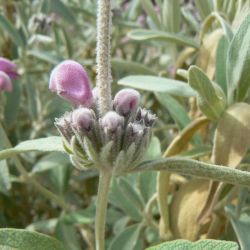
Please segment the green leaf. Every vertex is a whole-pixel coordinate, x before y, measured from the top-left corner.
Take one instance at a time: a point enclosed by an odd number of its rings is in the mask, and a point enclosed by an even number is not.
[[[250,229],[250,215],[249,211],[247,211],[241,214],[239,218],[236,214],[236,209],[231,205],[229,205],[225,207],[225,209],[226,213],[231,223],[236,234],[240,245],[242,250],[248,250],[250,245],[249,231]]]
[[[39,160],[34,166],[32,170],[32,173],[38,173],[42,172],[47,171],[56,167],[60,167],[60,166],[69,164],[69,157],[65,154],[64,154],[57,152],[53,152],[51,153],[46,155]]]
[[[121,190],[131,203],[136,207],[138,211],[142,211],[145,204],[144,203],[140,195],[139,194],[138,190],[134,187],[132,187],[131,183],[127,180],[123,178],[119,178],[118,180],[118,184],[121,189]]]
[[[29,140],[22,142],[15,147],[13,148],[7,149],[0,151],[0,160],[25,152],[36,151],[48,152],[53,151],[65,152],[63,146],[62,142],[62,138],[58,136],[51,136],[51,137]]]
[[[187,97],[195,96],[196,94],[194,90],[187,84],[184,82],[176,80],[160,77],[154,76],[150,76],[136,75],[134,76],[130,76],[123,78],[118,81],[118,84],[123,85],[130,87],[144,90],[148,91],[163,92],[173,95]]]
[[[237,250],[239,249],[237,243],[230,241],[212,240],[208,239],[210,240],[200,240],[196,242],[192,242],[185,240],[178,240],[166,242],[146,249],[147,250],[170,250],[174,249],[193,250],[198,250],[202,249],[211,250]]]
[[[10,38],[11,38],[12,42],[18,46],[24,46],[24,42],[22,38],[14,26],[1,14],[0,15],[0,25],[4,31],[6,31]]]
[[[6,195],[8,194],[8,192],[11,188],[11,182],[10,178],[9,169],[5,160],[1,160],[3,161],[0,161],[0,192]]]
[[[136,224],[129,227],[128,227],[123,231],[117,235],[111,243],[108,249],[109,250],[115,250],[119,249],[120,250],[134,250],[136,246],[136,244],[138,240],[141,228],[141,224]]]
[[[61,0],[52,0],[54,1],[50,1],[50,5],[51,11],[58,13],[60,16],[70,23],[74,23],[76,22],[74,14],[71,11]]]
[[[176,123],[180,129],[182,129],[187,126],[190,122],[190,118],[188,116],[186,111],[182,105],[178,103],[179,102],[169,95],[164,93],[156,93],[155,95],[157,99],[161,104],[162,106],[168,110],[171,116]]]
[[[56,227],[55,232],[56,237],[61,241],[62,241],[66,248],[66,249],[75,250],[79,250],[81,249],[79,239],[77,236],[77,232],[75,227],[72,225],[66,224],[59,220]]]
[[[228,98],[232,103],[234,96],[234,92],[237,88],[237,100],[240,101],[244,100],[250,85],[249,77],[250,61],[250,14],[244,20],[232,40],[229,46],[227,58],[227,66],[226,64],[227,72]]]
[[[215,75],[216,83],[218,83],[223,90],[226,95],[227,93],[227,87],[226,68],[226,61],[229,44],[228,39],[224,36],[223,35],[219,41],[216,52],[216,70]]]
[[[63,60],[63,58],[59,58],[54,52],[45,51],[34,49],[30,50],[28,50],[27,55],[35,57],[43,61],[48,62],[54,65],[58,64],[59,62]]]
[[[133,203],[131,203],[129,199],[124,193],[119,185],[117,180],[115,179],[113,179],[110,192],[109,198],[110,202],[121,209],[127,214],[134,220],[137,221],[141,221],[141,215],[140,213]]]
[[[156,73],[151,69],[147,67],[140,63],[129,61],[117,58],[113,58],[115,59],[111,59],[112,67],[112,69],[130,74],[135,74],[152,75],[156,75]]]
[[[201,0],[195,0],[195,4],[202,19],[204,19],[211,13],[212,9],[212,2],[209,0],[205,0],[199,1]]]
[[[151,160],[155,159],[161,156],[161,145],[159,139],[155,136],[153,136],[151,140],[148,148],[146,153],[144,157],[144,161]]]
[[[156,27],[159,29],[161,28],[161,24],[156,12],[153,5],[150,0],[140,0],[141,2],[142,7],[144,8],[148,15],[151,19]]]
[[[22,250],[46,250],[44,249],[53,250],[66,250],[60,242],[53,238],[43,234],[39,233],[21,229],[0,229],[0,238],[1,246],[15,248],[13,249]]]
[[[188,75],[188,81],[191,87],[194,89],[199,93],[197,101],[198,101],[198,105],[200,109],[209,119],[213,120],[217,120],[220,118],[224,111],[227,105],[225,96],[222,89],[216,84],[210,81],[209,79],[201,69],[196,66],[192,66],[189,68]]]
[[[162,8],[162,22],[166,30],[167,31],[171,32],[175,32],[175,33],[179,32],[180,26],[180,18],[181,14],[180,9],[180,4],[179,0],[166,0],[168,1],[163,1]]]
[[[89,224],[94,222],[95,218],[95,212],[94,214],[92,210],[85,209],[80,210],[76,211],[64,215],[60,220],[66,224]]]
[[[199,48],[199,44],[191,38],[180,34],[171,33],[169,32],[165,32],[154,30],[139,29],[135,29],[128,33],[128,37],[134,40],[140,40],[138,41],[147,40],[160,40],[169,42],[173,42],[173,43],[196,48]]]

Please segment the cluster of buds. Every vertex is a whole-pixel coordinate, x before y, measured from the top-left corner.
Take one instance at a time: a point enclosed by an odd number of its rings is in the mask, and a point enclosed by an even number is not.
[[[2,91],[6,91],[8,92],[12,91],[12,84],[11,80],[17,78],[17,69],[16,64],[5,58],[1,57],[0,58],[0,92]]]
[[[96,89],[91,90],[87,74],[80,64],[71,60],[67,60],[58,65],[52,72],[50,80],[50,90],[57,92],[58,95],[68,101],[74,106],[74,110],[66,113],[55,121],[55,125],[64,139],[65,150],[69,153],[72,162],[74,166],[80,169],[85,169],[90,167],[111,169],[114,174],[118,175],[134,168],[140,163],[150,142],[152,131],[152,127],[155,123],[156,117],[146,110],[139,107],[140,95],[138,92],[132,89],[123,89],[116,94],[112,103],[112,109],[101,117],[97,107],[98,98]]]

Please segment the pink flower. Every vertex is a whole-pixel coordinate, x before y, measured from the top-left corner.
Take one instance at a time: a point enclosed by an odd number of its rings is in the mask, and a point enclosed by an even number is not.
[[[2,71],[0,71],[0,91],[8,91],[8,92],[12,91],[12,85],[10,77],[4,72]]]
[[[115,95],[114,100],[114,107],[116,111],[120,114],[125,116],[133,111],[137,110],[139,103],[140,99],[140,95],[138,91],[132,89],[126,88],[128,89],[123,89],[121,90]]]
[[[2,71],[6,73],[11,79],[16,79],[17,75],[18,75],[17,72],[17,68],[16,64],[15,64],[9,60],[5,58],[1,57],[0,58],[0,71]]]
[[[54,68],[51,74],[49,86],[49,89],[54,92],[57,92],[58,95],[71,103],[75,106],[79,106],[82,105],[86,107],[91,107],[93,103],[93,98],[87,74],[83,67],[78,63],[72,60],[66,60],[61,63]]]

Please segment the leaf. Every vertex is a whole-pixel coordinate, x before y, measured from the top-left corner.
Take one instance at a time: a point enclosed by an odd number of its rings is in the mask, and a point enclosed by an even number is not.
[[[60,220],[59,220],[56,227],[55,232],[56,237],[61,240],[66,248],[66,249],[75,250],[79,250],[81,249],[79,240],[77,236],[76,228],[74,226],[67,224],[64,223]]]
[[[62,138],[58,136],[51,136],[51,137],[29,140],[22,142],[13,148],[7,149],[0,151],[0,160],[25,152],[36,151],[48,152],[53,151],[65,152],[62,143]]]
[[[68,7],[60,0],[52,0],[54,1],[50,1],[50,7],[51,11],[58,13],[60,16],[70,23],[76,23],[75,17],[74,15]]]
[[[198,224],[197,218],[206,200],[207,195],[208,191],[209,183],[210,182],[198,179],[194,179],[181,186],[177,193],[173,197],[170,210],[170,220],[171,230],[175,238],[180,238],[189,240],[194,241],[199,235],[200,229],[205,233],[202,229],[202,225]]]
[[[1,14],[0,15],[0,25],[4,31],[6,31],[14,44],[16,44],[18,46],[24,46],[24,42],[22,38],[14,26]]]
[[[226,68],[226,61],[229,44],[229,43],[225,36],[222,36],[220,40],[219,41],[216,51],[216,70],[215,75],[216,83],[218,83],[223,90],[226,95],[227,93],[227,87]]]
[[[159,29],[161,28],[161,24],[153,5],[150,0],[140,0],[142,7],[144,8],[148,15],[151,19],[156,27]]]
[[[38,173],[42,172],[47,171],[56,167],[61,167],[59,166],[65,165],[69,163],[69,159],[67,155],[57,152],[53,152],[51,153],[46,155],[39,160],[34,166],[32,170],[32,173]]]
[[[155,96],[162,106],[168,110],[171,116],[179,128],[182,129],[187,126],[190,122],[190,118],[188,116],[186,111],[182,105],[178,103],[178,101],[169,95],[165,93],[156,93]]]
[[[52,219],[44,220],[35,222],[27,226],[26,229],[30,231],[37,231],[45,233],[51,234],[53,233],[55,228],[58,221],[58,218],[54,218]]]
[[[151,160],[155,159],[161,156],[161,147],[159,139],[155,136],[153,136],[151,140],[148,148],[146,153],[144,157],[144,161]]]
[[[54,65],[58,64],[59,62],[63,60],[63,58],[59,58],[55,53],[47,51],[44,51],[36,49],[31,49],[33,50],[28,50],[27,55],[36,57],[37,58],[43,61],[48,62]]]
[[[0,161],[0,192],[6,195],[8,194],[8,192],[11,188],[11,181],[10,176],[9,169],[5,160],[1,160],[3,161]]]
[[[181,45],[188,46],[195,48],[199,48],[199,44],[196,41],[189,37],[179,34],[154,30],[140,29],[136,29],[134,30],[133,30],[128,33],[128,37],[134,40],[142,41],[145,40],[160,40],[170,42]]]
[[[185,240],[178,240],[166,242],[156,246],[145,249],[148,250],[171,250],[175,249],[190,250],[202,250],[200,249],[209,250],[237,250],[239,249],[237,243],[230,241],[214,240],[208,239],[210,240],[200,240],[196,242],[192,242]]]
[[[234,91],[237,87],[237,100],[240,101],[244,100],[248,89],[250,85],[249,77],[250,61],[250,14],[244,20],[232,40],[229,46],[227,58],[227,65],[226,63],[227,75],[228,97],[231,103],[234,96]]]
[[[137,221],[141,221],[141,214],[135,206],[131,203],[129,199],[124,193],[119,185],[117,180],[115,178],[112,182],[109,198],[110,202],[121,209],[127,214],[134,220]]]
[[[236,167],[240,163],[244,156],[246,152],[250,146],[250,105],[245,103],[237,103],[232,106],[226,110],[222,117],[219,121],[216,130],[214,138],[213,157],[213,162],[219,165],[223,165],[232,167]]]
[[[236,214],[236,209],[231,205],[229,205],[225,207],[226,214],[230,221],[236,234],[240,245],[242,250],[248,250],[250,245],[249,231],[250,229],[250,215],[249,211],[242,213],[239,218]]]
[[[125,72],[129,74],[135,74],[152,75],[156,75],[156,73],[151,69],[147,67],[140,63],[129,61],[117,58],[113,58],[115,59],[111,59],[112,67],[113,70]]]
[[[0,238],[1,246],[15,248],[18,250],[46,250],[44,249],[53,250],[66,250],[60,242],[53,238],[49,236],[39,233],[21,229],[0,229]]]
[[[155,76],[151,76],[135,75],[136,76],[131,76],[125,77],[119,80],[118,84],[127,86],[148,91],[163,92],[173,95],[187,97],[195,96],[196,94],[194,90],[187,84],[184,82],[176,80],[160,77]]]
[[[179,0],[170,0],[166,1],[163,1],[162,12],[162,22],[166,30],[166,31],[178,33],[180,29],[180,20],[181,15],[180,8],[180,4]]]
[[[141,228],[141,224],[135,224],[127,228],[116,236],[111,243],[108,249],[109,250],[115,250],[119,249],[120,250],[134,250],[139,237],[140,232]]]
[[[6,93],[7,101],[5,107],[5,112],[4,116],[6,124],[8,124],[8,128],[13,128],[11,127],[16,126],[16,121],[19,107],[20,103],[21,96],[20,85],[18,81],[14,80],[12,80],[13,87],[13,91],[12,92],[8,92]]]
[[[63,223],[68,224],[86,224],[93,223],[95,219],[95,215],[92,210],[87,209],[83,209],[81,210],[76,211],[63,215],[64,216],[60,219]]]
[[[205,0],[199,1],[201,0],[195,0],[195,5],[202,19],[204,19],[211,13],[212,9],[212,4],[210,0]]]
[[[199,93],[198,98],[198,105],[200,109],[208,118],[212,120],[216,120],[220,118],[226,107],[226,101],[225,96],[221,88],[217,85],[209,80],[209,78],[205,75],[203,71],[196,66],[192,66],[189,68],[188,75],[188,81],[191,87],[197,91]]]

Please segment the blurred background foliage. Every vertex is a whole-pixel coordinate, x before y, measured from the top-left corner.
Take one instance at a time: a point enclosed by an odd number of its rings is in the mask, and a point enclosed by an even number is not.
[[[123,85],[139,88],[142,95],[142,105],[156,113],[159,119],[155,128],[155,134],[145,159],[153,159],[162,155],[173,140],[184,128],[201,116],[202,112],[210,118],[201,106],[197,105],[193,90],[186,84],[189,65],[197,65],[204,73],[209,81],[215,81],[227,96],[225,73],[225,60],[229,43],[249,11],[249,0],[230,0],[226,1],[198,0],[135,0],[131,1],[113,0],[112,56],[113,94]],[[16,63],[18,67],[19,78],[13,82],[14,88],[11,93],[1,93],[1,122],[13,147],[22,141],[58,134],[52,122],[72,107],[48,91],[49,76],[52,68],[62,60],[70,58],[82,64],[88,72],[93,87],[95,85],[96,1],[88,0],[11,0],[7,1],[1,0],[0,11],[0,54]],[[166,192],[169,207],[171,236],[159,233],[160,216],[156,194],[156,172],[134,174],[114,179],[111,187],[106,236],[109,250],[139,250],[167,239],[181,238],[191,240],[203,238],[225,239],[240,242],[242,248],[250,245],[249,238],[246,232],[250,230],[249,195],[248,189],[219,184],[211,190],[211,183],[173,174],[170,177],[169,192]],[[0,227],[25,228],[52,235],[62,241],[69,250],[94,249],[93,228],[98,175],[95,171],[80,172],[72,167],[67,156],[54,152],[52,153],[30,153],[20,155],[19,160],[30,176],[62,199],[68,206],[67,210],[40,194],[16,168],[16,161],[10,159],[0,161]],[[188,137],[181,148],[173,154],[209,162],[214,160],[215,155],[224,153],[215,150],[213,145],[222,143],[213,132],[221,125],[222,129],[230,123],[224,120],[217,119],[216,123],[208,122],[193,136]],[[233,167],[247,167],[250,163],[250,155],[246,148],[238,156],[239,161]],[[238,99],[234,96],[230,104],[240,102],[250,103],[249,88],[245,88],[244,97]],[[1,136],[0,149],[8,148]],[[202,220],[198,224],[197,217],[203,207]],[[189,79],[191,86],[200,93],[193,81]],[[216,163],[230,166],[230,162],[221,161]],[[234,136],[230,129],[226,137]],[[214,198],[218,185],[220,190]]]

